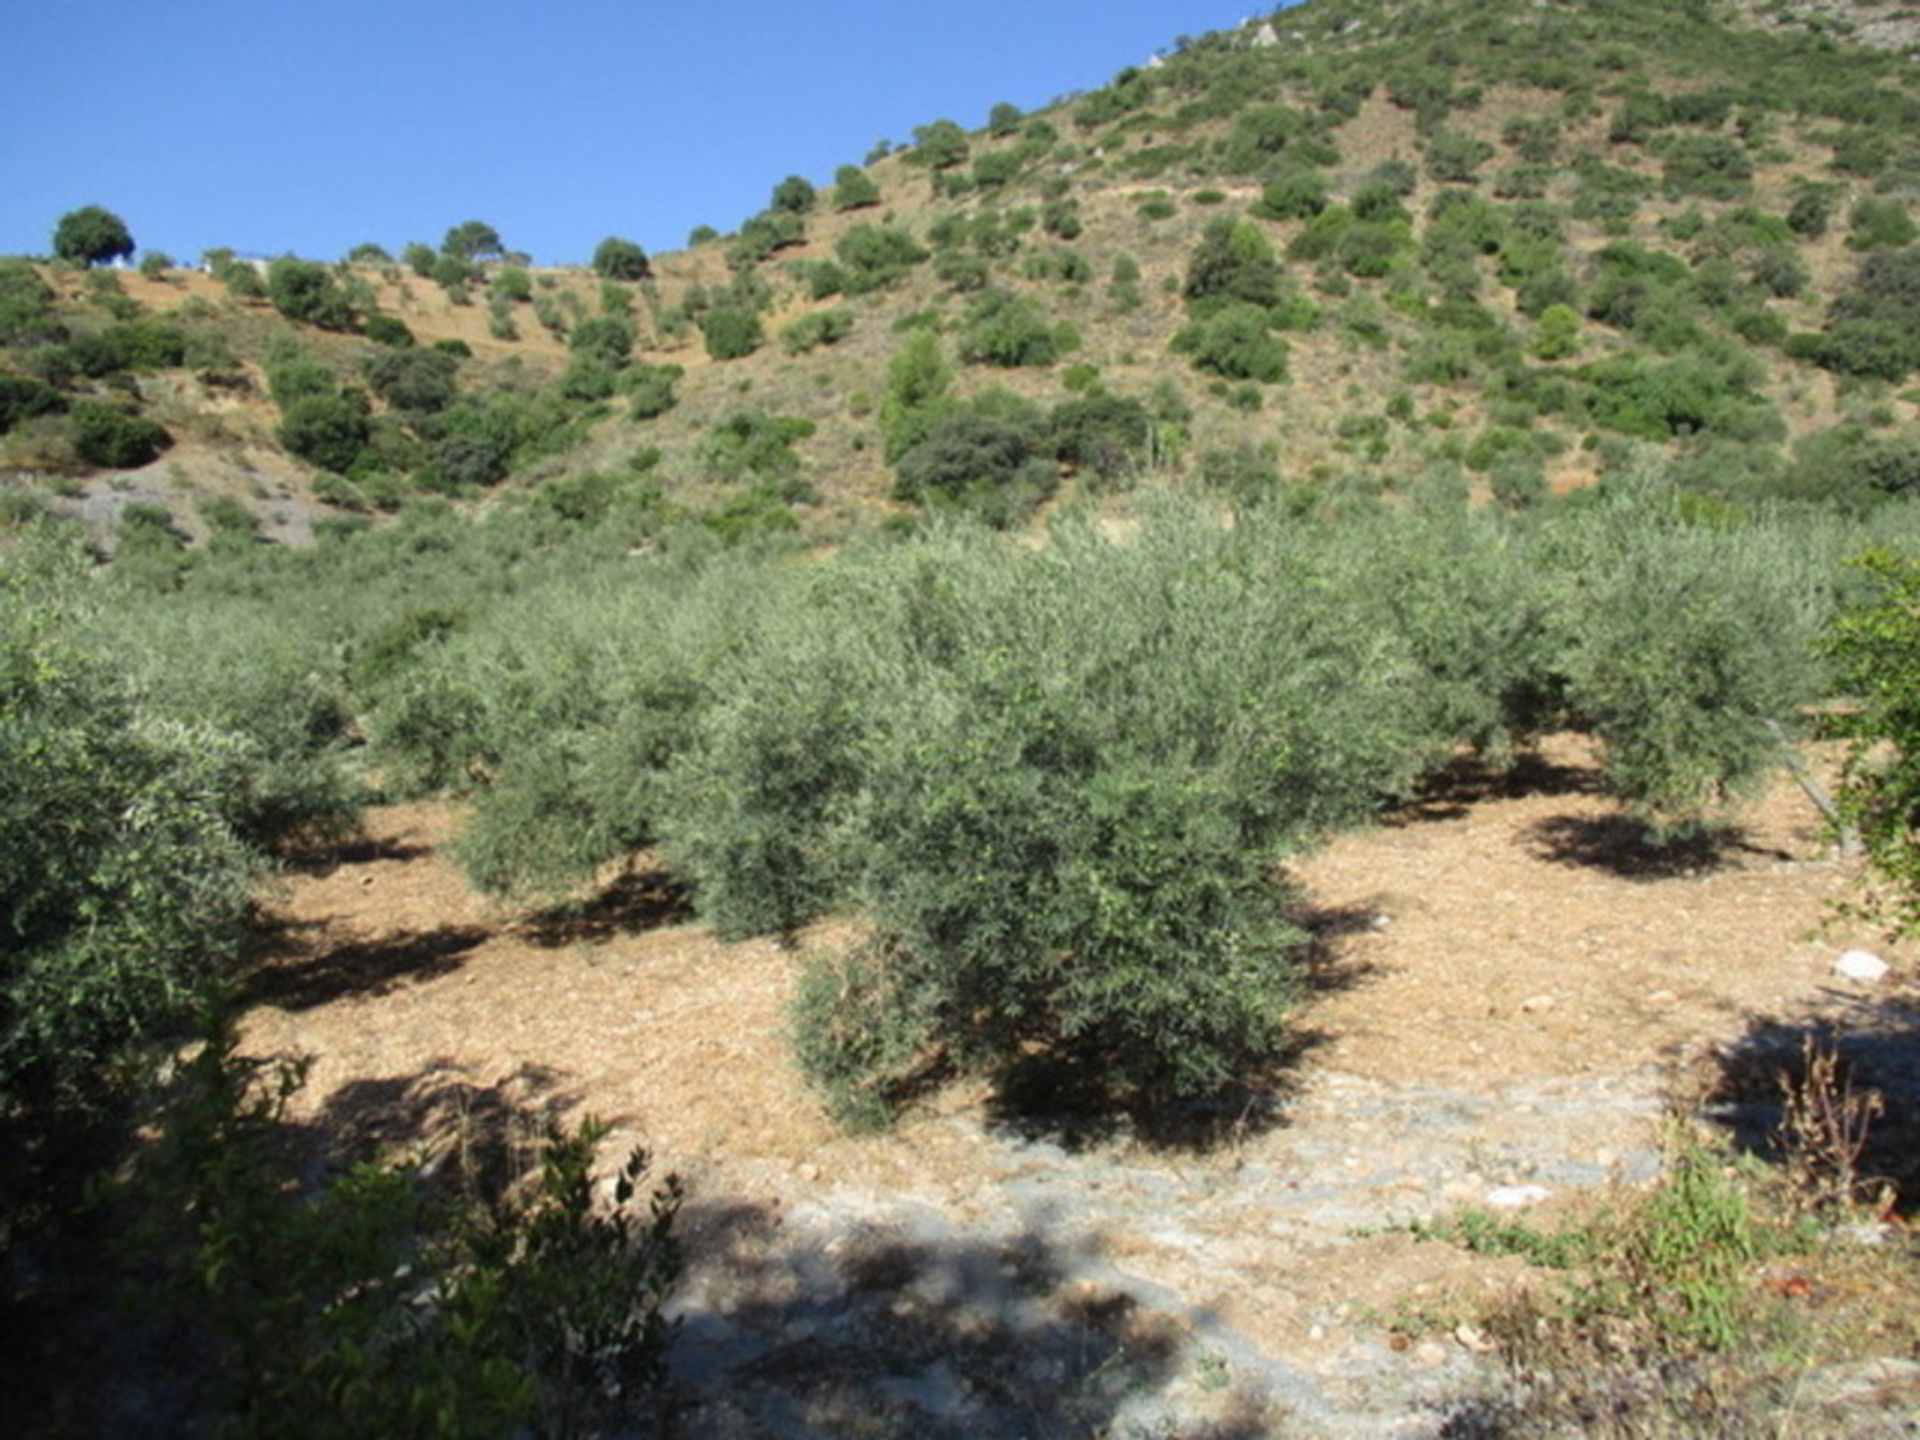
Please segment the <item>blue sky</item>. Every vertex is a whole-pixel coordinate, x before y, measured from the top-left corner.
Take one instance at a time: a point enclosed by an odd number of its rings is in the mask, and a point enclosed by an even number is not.
[[[825,182],[839,163],[860,160],[877,139],[907,140],[914,125],[945,116],[975,128],[999,99],[1032,109],[1067,91],[1092,88],[1171,43],[1273,8],[1246,0],[976,0],[925,7],[888,4],[653,3],[402,0],[185,0],[174,7],[117,0],[0,0],[0,253],[45,253],[58,215],[97,202],[124,216],[139,244],[187,259],[216,244],[251,253],[337,257],[358,242],[438,241],[451,223],[479,217],[541,263],[583,260],[605,234],[626,234],[650,250],[677,249],[700,222],[726,231],[765,204],[772,184],[790,172]]]

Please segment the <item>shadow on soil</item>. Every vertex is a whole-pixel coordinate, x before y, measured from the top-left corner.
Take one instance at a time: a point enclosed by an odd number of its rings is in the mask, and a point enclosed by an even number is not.
[[[1518,756],[1509,767],[1498,767],[1477,756],[1461,756],[1425,780],[1410,803],[1387,822],[1392,826],[1460,819],[1476,805],[1497,800],[1508,800],[1539,796],[1571,796],[1597,793],[1597,774],[1589,767],[1558,764],[1534,752]]]
[[[264,934],[256,962],[240,988],[242,1005],[268,1004],[289,1011],[310,1010],[347,997],[384,995],[402,986],[443,976],[461,968],[470,953],[490,937],[484,927],[446,925],[423,931],[400,932],[369,941],[355,941],[322,949],[304,948],[298,938],[302,930],[322,930],[324,925],[286,923]]]
[[[360,835],[336,842],[295,849],[286,857],[289,867],[298,873],[324,877],[346,866],[388,862],[404,863],[432,854],[432,847],[422,843],[413,843],[390,837],[375,837]]]
[[[1819,1115],[1838,1117],[1840,1095],[1878,1093],[1881,1104],[1851,1162],[1865,1200],[1886,1184],[1896,1187],[1898,1210],[1909,1217],[1920,1211],[1920,1006],[1909,1000],[1842,997],[1838,1012],[1813,1019],[1759,1018],[1718,1056],[1707,1111],[1743,1149],[1778,1163],[1808,1164],[1828,1170],[1848,1147],[1838,1124],[1819,1124]],[[1789,1135],[1784,1125],[1788,1088],[1812,1099],[1816,1123],[1811,1134]],[[1833,1057],[1830,1071],[1818,1062],[1822,1056]]]
[[[662,870],[626,872],[591,898],[556,906],[533,915],[519,925],[516,932],[532,944],[544,948],[603,943],[616,938],[692,922],[697,917],[687,889]]]
[[[681,1321],[671,1360],[676,1435],[963,1437],[1076,1437],[1109,1434],[1124,1405],[1149,1409],[1181,1371],[1186,1338],[1176,1323],[1097,1281],[1077,1276],[1082,1258],[1043,1232],[994,1239],[946,1234],[911,1235],[890,1227],[858,1226],[823,1243],[789,1238],[777,1209],[756,1205],[696,1204],[680,1217],[692,1261],[676,1310]],[[1212,1422],[1181,1419],[1180,1435],[1238,1440],[1272,1433],[1257,1406],[1222,1392]]]
[[[1750,843],[1738,828],[1725,828],[1678,837],[1657,844],[1643,826],[1622,813],[1598,816],[1566,815],[1547,817],[1531,827],[1527,837],[1534,855],[1551,863],[1601,870],[1624,879],[1650,881],[1692,877],[1725,868],[1745,859],[1792,860],[1786,852]]]

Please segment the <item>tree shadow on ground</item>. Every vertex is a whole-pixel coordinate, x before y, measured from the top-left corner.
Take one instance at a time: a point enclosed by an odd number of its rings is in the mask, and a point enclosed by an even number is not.
[[[1792,860],[1787,852],[1751,843],[1739,827],[1721,827],[1655,841],[1644,825],[1625,814],[1558,815],[1545,818],[1529,828],[1527,838],[1532,852],[1539,858],[1559,865],[1600,870],[1624,879],[1648,882],[1697,876],[1730,867],[1743,859]]]
[[[1473,806],[1496,800],[1543,796],[1564,797],[1597,793],[1598,777],[1591,767],[1559,764],[1535,752],[1524,752],[1506,766],[1495,765],[1481,755],[1461,755],[1423,780],[1410,801],[1385,822],[1393,827],[1463,818]]]
[[[691,922],[697,917],[688,890],[664,869],[626,872],[590,898],[554,906],[530,916],[516,927],[516,933],[540,948],[556,948],[579,944],[593,944]]]
[[[930,1213],[795,1235],[774,1206],[699,1202],[682,1211],[680,1232],[693,1258],[675,1310],[681,1323],[671,1358],[672,1434],[914,1437],[1088,1437],[1112,1433],[1123,1418],[1161,1433],[1240,1440],[1273,1433],[1262,1405],[1223,1381],[1215,1394],[1188,1403],[1211,1413],[1172,1417],[1162,1396],[1189,1365],[1184,1327],[1101,1280],[1094,1258],[1032,1226],[1002,1237],[958,1233]]]
[[[333,1091],[303,1128],[324,1162],[335,1166],[374,1156],[423,1155],[432,1170],[450,1169],[473,1179],[493,1180],[506,1173],[535,1146],[546,1122],[562,1118],[579,1104],[580,1093],[566,1084],[564,1072],[529,1063],[489,1081],[480,1081],[469,1068],[445,1057],[430,1061],[414,1074],[348,1081]]]
[[[1837,1115],[1837,1098],[1846,1086],[1857,1095],[1877,1091],[1883,1108],[1866,1126],[1864,1141],[1850,1162],[1860,1180],[1863,1200],[1884,1183],[1896,1187],[1898,1208],[1905,1216],[1920,1213],[1920,1003],[1902,998],[1865,998],[1845,994],[1831,1012],[1810,1018],[1756,1018],[1744,1034],[1717,1054],[1705,1111],[1744,1150],[1776,1163],[1815,1167],[1815,1179],[1832,1172],[1846,1144],[1837,1126],[1817,1123],[1820,1113]],[[1812,1134],[1786,1125],[1788,1088],[1814,1099]],[[1832,1069],[1823,1074],[1822,1056],[1832,1056]]]
[[[286,922],[264,931],[257,940],[254,963],[239,986],[242,1005],[268,1004],[289,1012],[313,1009],[350,996],[384,996],[405,984],[418,983],[451,973],[464,966],[470,953],[491,937],[487,928],[446,924],[429,930],[398,932],[372,940],[358,940],[320,948],[301,945],[297,937],[301,930],[324,930],[324,925]]]
[[[347,866],[372,864],[378,862],[409,862],[434,853],[430,845],[411,842],[393,837],[380,837],[361,834],[346,839],[293,847],[281,857],[291,871],[304,875],[324,878]]]

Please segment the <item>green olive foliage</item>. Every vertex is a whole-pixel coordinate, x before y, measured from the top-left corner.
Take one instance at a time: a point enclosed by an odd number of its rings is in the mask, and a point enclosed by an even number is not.
[[[165,1033],[236,951],[255,862],[230,823],[232,795],[243,764],[231,737],[204,723],[167,718],[143,702],[138,692],[76,634],[87,618],[80,556],[48,539],[13,552],[0,574],[0,853],[0,1122],[29,1124],[94,1098],[128,1044]]]

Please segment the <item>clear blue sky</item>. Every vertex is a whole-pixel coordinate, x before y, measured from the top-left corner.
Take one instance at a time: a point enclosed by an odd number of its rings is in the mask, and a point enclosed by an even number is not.
[[[451,223],[479,217],[541,263],[583,260],[605,234],[624,234],[652,250],[679,248],[696,223],[727,230],[765,205],[772,184],[791,172],[822,182],[881,138],[905,141],[914,125],[945,116],[975,128],[999,99],[1032,109],[1067,91],[1093,88],[1184,34],[1197,35],[1273,9],[1272,0],[969,0],[925,7],[860,0],[816,4],[499,0],[186,0],[174,6],[126,0],[0,0],[0,253],[46,253],[59,214],[95,202],[121,214],[141,246],[188,259],[217,244],[250,253],[337,257],[359,241],[437,243]]]

